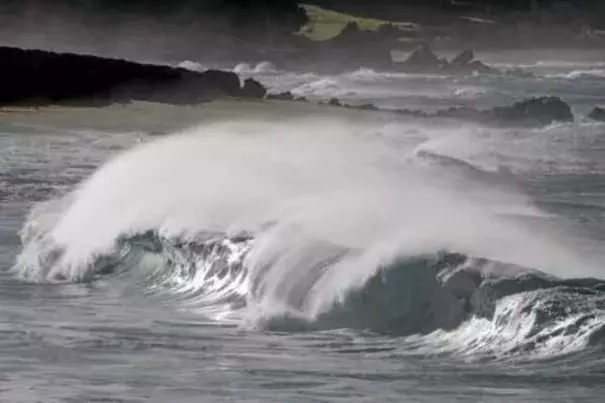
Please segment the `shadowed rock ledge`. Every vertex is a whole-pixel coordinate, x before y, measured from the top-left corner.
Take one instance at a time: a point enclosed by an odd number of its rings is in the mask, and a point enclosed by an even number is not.
[[[22,49],[10,47],[0,47],[0,104],[4,106],[11,105],[80,104],[104,105],[115,102],[148,101],[178,104],[190,104],[210,101],[222,97],[235,97],[264,98],[267,89],[253,80],[247,80],[243,86],[238,75],[232,72],[213,70],[198,72],[168,66],[138,63],[124,60],[104,58],[95,56]]]

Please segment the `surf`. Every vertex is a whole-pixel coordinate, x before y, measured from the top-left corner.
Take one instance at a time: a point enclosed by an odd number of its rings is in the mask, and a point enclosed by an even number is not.
[[[210,123],[143,144],[116,156],[66,196],[35,206],[21,232],[23,249],[12,271],[28,281],[87,282],[117,274],[142,278],[146,291],[169,296],[169,300],[213,318],[234,320],[246,326],[274,329],[350,327],[403,335],[456,329],[476,313],[467,307],[471,297],[457,295],[437,281],[444,262],[452,271],[477,258],[499,263],[479,265],[479,285],[496,271],[498,278],[516,277],[521,273],[538,273],[559,278],[600,277],[600,265],[576,249],[564,230],[533,224],[548,217],[523,192],[498,184],[500,173],[491,173],[454,158],[421,151],[424,139],[403,140],[377,130],[376,122],[361,123],[339,118],[316,117],[282,121],[249,119]]]

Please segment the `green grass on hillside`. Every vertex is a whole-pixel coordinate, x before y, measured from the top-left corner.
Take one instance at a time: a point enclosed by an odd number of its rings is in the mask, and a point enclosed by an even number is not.
[[[298,34],[306,36],[313,40],[318,41],[328,40],[338,36],[343,29],[349,22],[356,22],[360,30],[366,30],[373,31],[378,30],[382,25],[390,24],[404,31],[414,31],[420,29],[417,24],[409,22],[389,21],[355,16],[323,8],[315,5],[305,4],[299,5],[304,9],[310,21],[302,28]]]

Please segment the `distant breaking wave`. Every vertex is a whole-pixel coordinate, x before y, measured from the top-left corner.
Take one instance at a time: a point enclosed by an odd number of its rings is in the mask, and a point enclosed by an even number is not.
[[[247,63],[240,63],[232,70],[236,73],[241,74],[252,74],[271,73],[275,73],[279,71],[275,65],[271,62],[267,61],[263,61],[254,65]]]
[[[570,72],[566,73],[549,74],[545,77],[552,78],[577,79],[586,78],[605,78],[605,69],[593,69],[591,70],[574,70]]]
[[[546,356],[581,350],[601,341],[605,319],[605,291],[600,280],[572,280],[576,277],[596,277],[601,269],[565,240],[564,234],[531,225],[545,216],[525,196],[499,181],[499,174],[486,172],[454,158],[421,151],[367,130],[362,123],[315,118],[287,122],[247,121],[208,125],[148,143],[116,157],[68,195],[34,207],[21,233],[23,248],[13,271],[28,281],[88,282],[119,277],[182,309],[189,309],[218,320],[235,320],[243,326],[284,331],[348,328],[404,337],[411,350],[495,358]]]

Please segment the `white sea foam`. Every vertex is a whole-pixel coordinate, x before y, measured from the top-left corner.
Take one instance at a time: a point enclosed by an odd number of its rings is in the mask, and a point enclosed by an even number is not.
[[[564,277],[602,274],[591,260],[574,250],[560,231],[548,231],[518,217],[545,217],[525,196],[489,180],[476,180],[461,168],[438,162],[427,166],[407,157],[415,150],[385,136],[375,136],[369,128],[339,120],[302,119],[285,123],[250,121],[214,124],[200,127],[146,144],[115,158],[72,192],[71,199],[34,212],[27,227],[37,241],[27,243],[16,268],[33,277],[60,275],[72,279],[84,277],[95,257],[113,250],[117,237],[157,229],[162,235],[192,237],[201,231],[235,232],[244,230],[257,234],[255,244],[248,257],[250,271],[264,270],[264,306],[275,307],[283,296],[283,290],[293,288],[306,275],[309,246],[318,243],[334,245],[347,250],[316,283],[307,311],[314,316],[346,290],[360,286],[382,266],[399,257],[429,254],[446,250],[537,268]],[[45,248],[59,250],[62,254],[43,260],[51,264],[43,270],[38,267]]]

